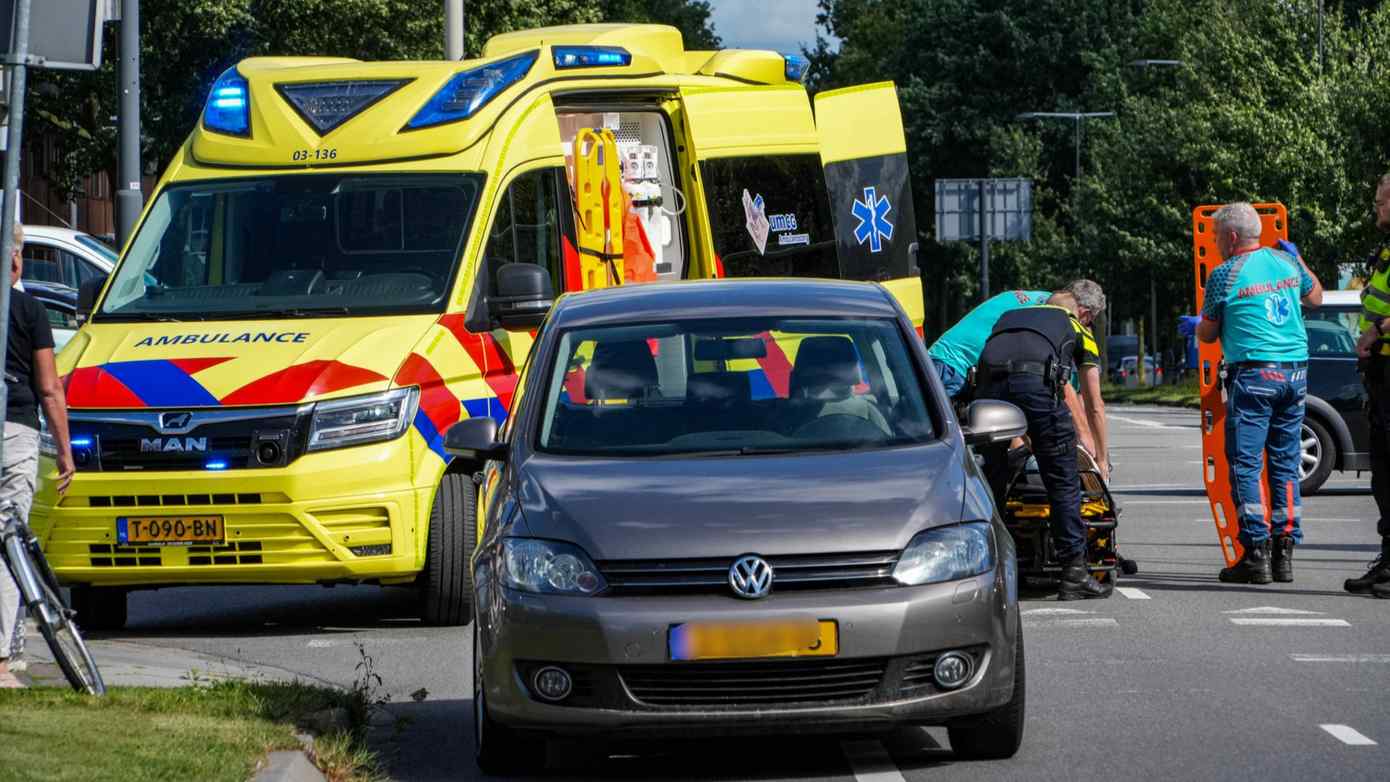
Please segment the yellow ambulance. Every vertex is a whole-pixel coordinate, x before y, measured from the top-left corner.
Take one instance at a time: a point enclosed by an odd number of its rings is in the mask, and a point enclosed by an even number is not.
[[[892,84],[854,86],[807,98],[803,59],[761,50],[686,51],[677,29],[656,25],[595,25],[532,30],[493,37],[479,59],[460,62],[365,62],[335,58],[252,58],[227,70],[213,85],[198,124],[165,172],[109,281],[84,288],[80,304],[88,319],[58,360],[66,385],[77,474],[67,495],[57,498],[48,480],[36,501],[32,522],[58,575],[70,585],[85,628],[122,625],[131,591],[172,585],[362,583],[416,587],[426,622],[458,625],[472,619],[468,557],[473,547],[476,492],[470,468],[451,464],[441,445],[446,428],[468,416],[504,418],[537,323],[499,281],[499,270],[522,263],[544,268],[556,293],[658,280],[750,276],[807,276],[880,281],[894,292],[921,330],[922,302],[902,122]],[[786,393],[786,361],[749,366],[764,394]]]

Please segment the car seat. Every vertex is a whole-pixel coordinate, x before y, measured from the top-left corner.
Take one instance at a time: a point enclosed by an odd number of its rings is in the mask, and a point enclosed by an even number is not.
[[[890,427],[870,396],[854,394],[856,387],[862,384],[859,357],[849,337],[835,336],[814,336],[803,339],[797,349],[795,362],[789,377],[789,395],[794,413],[788,431],[794,435],[818,439],[879,439],[891,435]],[[858,423],[848,419],[860,419]]]
[[[641,399],[659,384],[656,362],[645,339],[613,342],[600,342],[594,348],[585,379],[585,394],[588,399],[603,401]]]

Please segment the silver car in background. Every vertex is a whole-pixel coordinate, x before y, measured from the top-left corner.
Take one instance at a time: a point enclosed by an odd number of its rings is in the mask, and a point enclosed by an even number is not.
[[[761,732],[864,732],[915,724],[948,726],[952,747],[961,758],[1013,756],[1022,740],[1024,663],[1013,545],[966,443],[998,442],[1024,431],[1022,413],[1005,403],[977,402],[964,429],[954,419],[923,346],[891,294],[876,284],[791,280],[646,284],[562,297],[543,324],[500,433],[492,419],[468,419],[448,431],[445,444],[461,469],[482,469],[477,518],[483,533],[473,558],[476,746],[485,771],[516,769],[539,756],[535,739],[564,735],[605,739]]]

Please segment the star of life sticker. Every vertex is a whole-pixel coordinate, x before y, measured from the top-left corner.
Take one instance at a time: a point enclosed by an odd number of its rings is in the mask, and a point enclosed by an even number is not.
[[[752,196],[745,187],[742,194],[742,198],[746,219],[746,227],[760,255],[765,254],[766,243],[770,232],[770,223],[766,215],[765,204],[761,195]]]
[[[892,208],[888,197],[878,195],[875,186],[870,186],[863,189],[864,200],[854,200],[851,214],[859,221],[854,231],[855,240],[860,246],[868,242],[871,253],[880,253],[883,248],[883,240],[892,240],[894,225],[886,219]]]

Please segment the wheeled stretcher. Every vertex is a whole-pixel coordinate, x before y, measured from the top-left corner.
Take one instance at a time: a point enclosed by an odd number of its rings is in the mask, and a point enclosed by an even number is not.
[[[1000,515],[1015,540],[1020,578],[1025,586],[1050,587],[1058,580],[1062,567],[1056,556],[1050,526],[1051,506],[1035,460],[1025,446],[1010,451],[1007,487]],[[1137,564],[1120,556],[1117,550],[1117,533],[1120,511],[1090,454],[1078,446],[1078,467],[1082,488],[1081,514],[1087,528],[1087,561],[1093,576],[1109,590],[1113,590],[1119,575],[1137,573]]]

